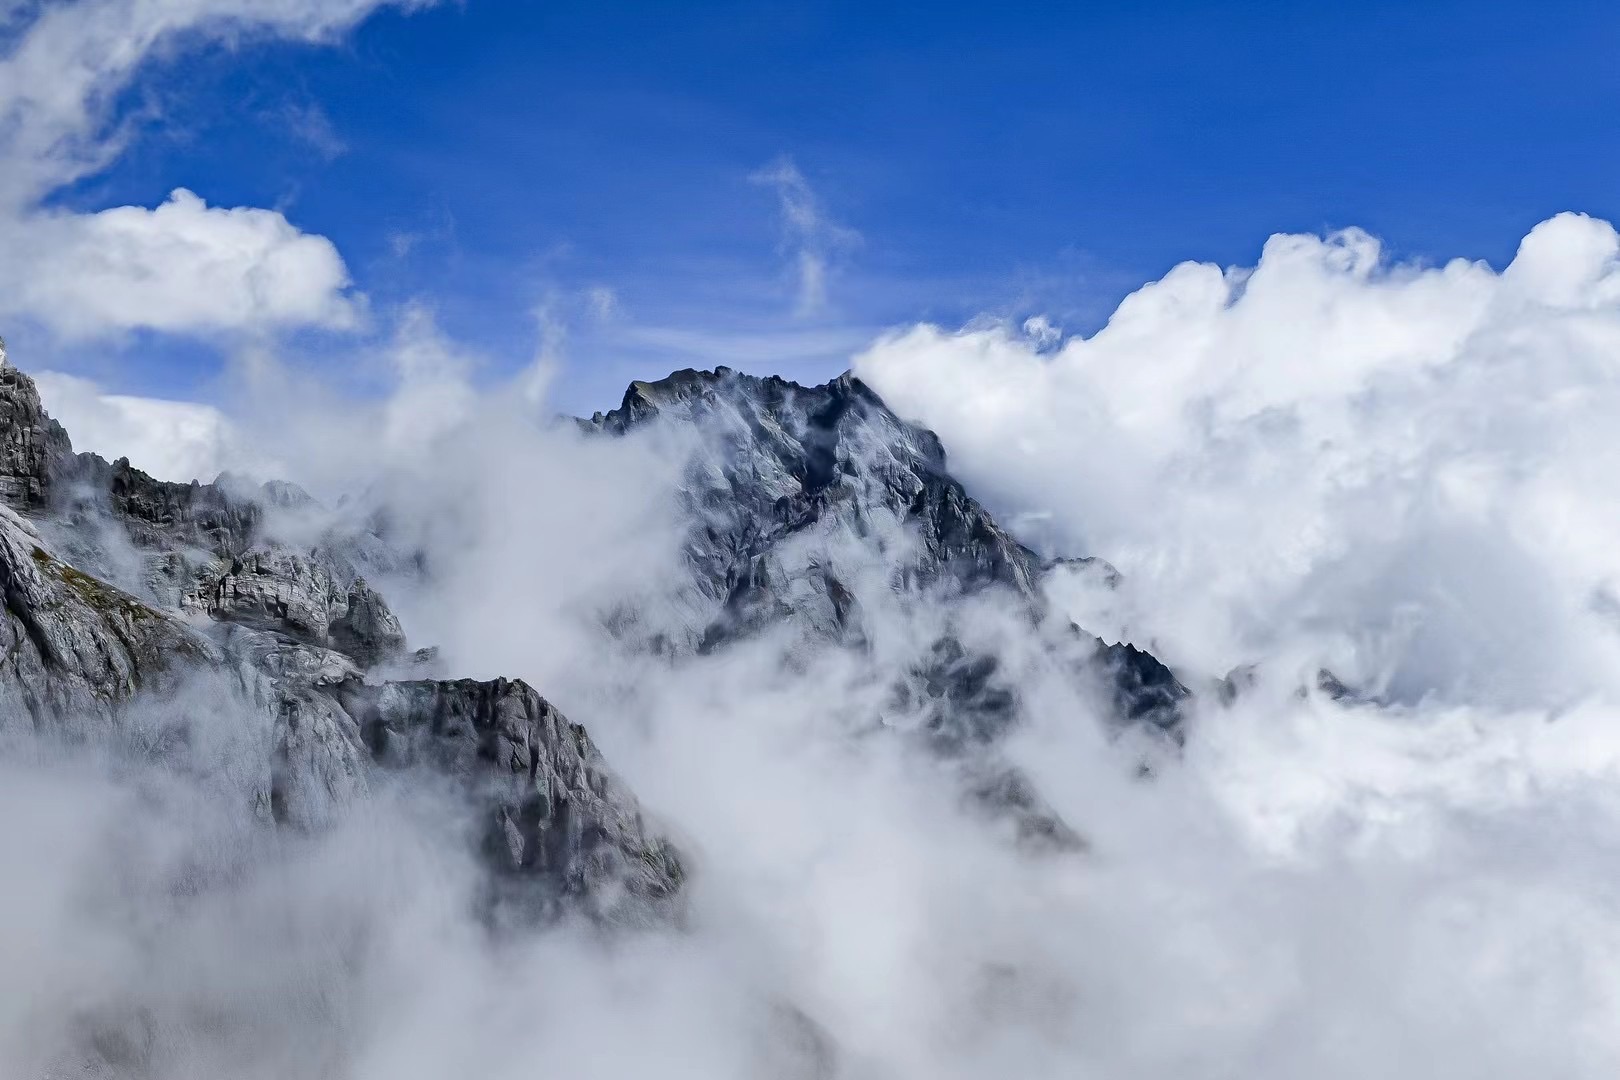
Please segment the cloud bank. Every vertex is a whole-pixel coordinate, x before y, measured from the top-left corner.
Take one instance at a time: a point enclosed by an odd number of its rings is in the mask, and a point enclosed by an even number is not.
[[[411,634],[470,676],[525,676],[581,723],[691,856],[688,921],[681,929],[604,941],[582,927],[493,935],[468,913],[477,883],[452,799],[414,777],[308,837],[259,831],[223,792],[208,738],[176,760],[12,740],[0,758],[0,863],[33,888],[6,894],[0,954],[26,958],[0,975],[0,1064],[41,1076],[85,1045],[113,1046],[130,1076],[579,1076],[1057,1078],[1611,1077],[1620,1061],[1620,718],[1611,684],[1617,506],[1609,484],[1620,318],[1614,230],[1571,215],[1537,227],[1510,268],[1390,266],[1365,234],[1274,238],[1252,270],[1185,265],[1130,297],[1098,335],[1064,341],[1046,328],[911,329],[875,344],[856,364],[893,405],[936,426],[968,486],[1053,552],[1107,557],[1123,578],[1074,571],[1058,593],[1088,624],[1159,646],[1201,693],[1184,751],[1142,782],[1134,749],[1111,738],[1013,612],[885,602],[884,547],[905,541],[895,522],[872,521],[871,535],[817,537],[806,557],[836,562],[883,634],[868,651],[816,649],[786,635],[700,657],[639,654],[601,630],[603,610],[633,608],[660,631],[701,628],[707,616],[680,589],[685,463],[727,450],[680,431],[597,441],[550,421],[532,396],[471,385],[467,360],[421,316],[388,350],[396,391],[383,401],[351,403],[266,361],[228,419],[236,438],[272,448],[312,491],[356,493],[334,516],[383,509],[426,569],[387,583]],[[965,806],[949,768],[866,721],[915,640],[957,616],[1016,682],[1028,716],[1006,751],[1090,845],[1083,855],[1021,851]],[[1357,692],[1335,698],[1313,681],[1325,664]],[[1204,682],[1250,664],[1229,697]]]
[[[166,202],[152,209],[125,205],[91,214],[44,214],[14,226],[7,242],[37,255],[12,268],[5,286],[13,309],[46,321],[60,338],[93,338],[118,330],[144,329],[176,333],[202,333],[300,326],[347,329],[357,326],[364,308],[350,291],[349,273],[335,246],[324,237],[302,233],[278,212],[260,209],[210,207],[189,190],[177,189]]]
[[[1123,571],[1128,587],[1114,603],[1130,637],[1158,643],[1174,659],[1212,676],[1265,655],[1293,649],[1388,700],[1474,702],[1550,707],[1616,691],[1614,597],[1620,594],[1620,499],[1607,480],[1620,456],[1612,419],[1620,405],[1620,245],[1609,223],[1567,213],[1536,226],[1504,271],[1461,259],[1442,266],[1390,264],[1367,233],[1272,237],[1253,269],[1186,263],[1129,296],[1099,333],[1055,342],[1049,333],[1000,326],[952,332],[925,325],[888,336],[858,358],[855,369],[901,411],[939,431],[960,474],[1054,550],[1101,553]]]

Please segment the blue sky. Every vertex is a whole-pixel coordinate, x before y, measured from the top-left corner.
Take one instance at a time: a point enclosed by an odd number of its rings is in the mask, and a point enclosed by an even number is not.
[[[914,6],[876,3],[605,3],[468,0],[412,12],[379,9],[320,45],[258,33],[227,38],[206,27],[167,37],[120,86],[103,125],[130,133],[105,163],[49,190],[44,207],[87,214],[126,204],[153,208],[182,185],[215,206],[273,208],[300,231],[330,238],[369,304],[365,326],[283,333],[288,351],[336,371],[365,341],[386,338],[405,304],[426,304],[443,330],[498,377],[534,357],[540,309],[563,361],[555,402],[577,412],[613,404],[627,379],[720,362],[817,381],[842,370],[851,351],[888,325],[1043,313],[1068,330],[1091,330],[1127,291],[1185,259],[1251,263],[1268,234],[1359,225],[1380,236],[1397,257],[1507,259],[1530,225],[1566,208],[1614,218],[1620,206],[1620,9],[1609,3],[1107,3]],[[126,392],[204,397],[239,339],[157,329],[65,341],[20,311],[5,331],[13,347]],[[824,286],[806,291],[803,257],[824,270]],[[786,218],[784,198],[799,199],[800,227]]]

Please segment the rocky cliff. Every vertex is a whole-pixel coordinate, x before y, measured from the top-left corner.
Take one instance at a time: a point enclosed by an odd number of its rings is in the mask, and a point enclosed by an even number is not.
[[[0,729],[19,726],[80,741],[116,739],[134,708],[162,711],[170,734],[180,738],[200,710],[236,717],[242,750],[263,759],[239,763],[251,780],[245,793],[268,820],[286,827],[315,828],[387,771],[426,767],[454,777],[482,816],[491,869],[541,912],[577,905],[606,918],[663,908],[683,877],[679,856],[648,824],[635,798],[610,770],[588,734],[521,681],[387,679],[380,666],[405,656],[406,644],[398,619],[360,571],[385,545],[380,538],[326,535],[303,547],[274,538],[263,528],[268,508],[309,498],[286,484],[162,482],[121,461],[74,453],[67,433],[45,413],[29,376],[0,366],[0,578],[5,618],[0,623]]]
[[[1050,567],[1012,536],[948,472],[944,448],[933,432],[901,420],[863,382],[847,374],[823,386],[807,387],[775,377],[757,378],[721,367],[711,372],[683,370],[660,381],[632,383],[618,408],[585,421],[588,429],[621,436],[661,423],[692,426],[706,436],[686,471],[685,495],[693,524],[687,550],[699,590],[714,601],[714,617],[702,631],[698,649],[712,650],[766,628],[793,621],[815,635],[860,646],[868,635],[855,576],[879,572],[877,599],[924,597],[945,601],[996,591],[1007,594],[1034,624],[1053,618],[1041,584]],[[900,692],[936,701],[928,727],[943,745],[994,740],[1016,713],[1017,688],[999,678],[997,656],[970,651],[947,628]],[[1186,691],[1158,659],[1125,643],[1109,644],[1071,624],[1057,644],[1079,676],[1104,683],[1115,719],[1177,734]]]

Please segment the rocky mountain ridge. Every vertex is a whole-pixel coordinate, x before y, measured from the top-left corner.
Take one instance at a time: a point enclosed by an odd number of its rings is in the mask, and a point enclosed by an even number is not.
[[[522,681],[426,679],[429,655],[410,653],[401,624],[365,574],[411,560],[374,529],[329,531],[292,543],[266,527],[274,512],[311,505],[309,496],[289,483],[250,484],[227,475],[211,483],[157,481],[124,460],[74,452],[68,433],[45,413],[32,380],[11,366],[0,366],[0,579],[7,617],[0,625],[0,722],[87,736],[98,725],[112,730],[138,702],[161,701],[181,729],[197,685],[244,717],[256,776],[250,796],[268,821],[310,829],[366,790],[380,771],[425,768],[455,777],[481,813],[481,847],[501,882],[531,908],[551,912],[572,904],[605,918],[668,908],[687,870],[585,733]],[[1030,625],[1063,623],[1046,646],[1075,673],[1077,696],[1096,690],[1117,722],[1176,738],[1186,691],[1157,659],[1126,644],[1107,644],[1055,615],[1041,588],[1050,566],[1012,536],[950,476],[938,437],[895,416],[871,390],[849,374],[817,388],[715,368],[630,385],[619,408],[577,423],[593,437],[630,438],[667,424],[700,434],[679,493],[691,521],[684,556],[702,616],[684,644],[642,642],[705,656],[781,629],[833,647],[863,650],[882,629],[874,607],[1003,595]],[[895,709],[923,717],[922,734],[933,749],[966,762],[972,797],[1017,821],[1019,836],[1072,847],[1079,841],[1023,778],[980,755],[1019,719],[1019,690],[996,656],[945,625],[891,692]]]

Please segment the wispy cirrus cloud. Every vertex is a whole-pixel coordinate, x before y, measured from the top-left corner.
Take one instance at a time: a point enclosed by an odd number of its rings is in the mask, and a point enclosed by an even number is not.
[[[795,285],[795,311],[800,317],[821,314],[829,305],[829,278],[835,273],[840,260],[861,242],[861,234],[831,217],[792,158],[783,157],[751,175],[752,181],[775,190],[779,203],[783,234],[783,249],[790,258]]]

